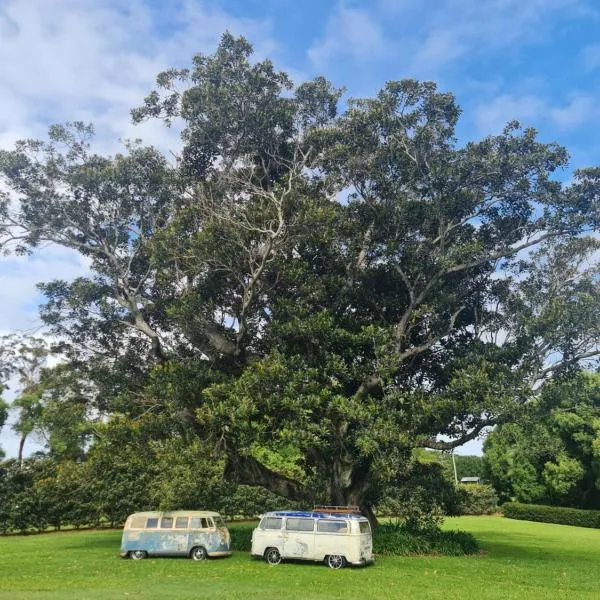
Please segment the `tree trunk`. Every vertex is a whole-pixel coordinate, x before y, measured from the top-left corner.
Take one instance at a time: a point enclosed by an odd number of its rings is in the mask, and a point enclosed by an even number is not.
[[[26,443],[27,434],[22,434],[20,438],[18,452],[18,462],[20,468],[22,466],[24,449],[25,441]]]

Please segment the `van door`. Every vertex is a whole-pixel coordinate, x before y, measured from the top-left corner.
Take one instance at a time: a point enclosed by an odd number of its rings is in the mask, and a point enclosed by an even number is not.
[[[315,521],[313,518],[295,517],[287,517],[285,524],[284,540],[282,556],[288,558],[306,559],[311,560],[314,558],[314,529]]]
[[[338,554],[347,558],[348,550],[349,542],[352,537],[348,535],[350,532],[349,524],[346,520],[338,519],[318,519],[315,537],[315,556],[316,560],[323,560],[327,555]]]
[[[209,553],[210,549],[210,524],[207,517],[193,516],[190,519],[188,545],[188,553],[195,547],[204,547]]]
[[[174,530],[175,518],[168,516],[162,516],[159,527],[160,545],[160,554],[167,555],[174,555],[185,554],[187,547],[187,530]]]
[[[267,547],[276,547],[283,553],[284,538],[282,529],[283,519],[280,517],[267,516],[263,517],[257,528],[253,531],[252,542],[252,547],[251,554],[254,556],[263,556]]]

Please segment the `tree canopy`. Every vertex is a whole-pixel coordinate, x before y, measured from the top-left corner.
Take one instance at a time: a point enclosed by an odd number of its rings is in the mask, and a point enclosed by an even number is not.
[[[50,281],[39,285],[46,297],[41,316],[69,360],[69,385],[83,392],[88,413],[136,422],[150,413],[160,419],[160,436],[170,439],[191,432],[223,459],[225,476],[240,483],[259,485],[288,498],[358,504],[368,513],[384,486],[399,481],[414,467],[413,448],[451,449],[480,435],[487,427],[515,420],[552,379],[569,376],[598,356],[600,298],[597,268],[600,168],[579,169],[565,185],[556,175],[569,164],[565,148],[538,140],[537,132],[512,121],[501,134],[466,143],[458,142],[455,129],[461,112],[452,94],[439,91],[434,83],[411,80],[388,82],[374,98],[349,99],[340,112],[341,91],[321,77],[296,86],[268,60],[251,62],[252,48],[244,39],[225,34],[214,55],[195,55],[191,69],[165,71],[132,119],[158,119],[182,127],[181,150],[174,162],[140,143],[128,143],[117,156],[99,156],[92,151],[92,127],[79,123],[51,128],[48,141],[26,140],[0,153],[0,175],[7,190],[0,205],[0,234],[4,248],[30,253],[48,241],[75,250],[90,259],[90,275],[71,281]]]

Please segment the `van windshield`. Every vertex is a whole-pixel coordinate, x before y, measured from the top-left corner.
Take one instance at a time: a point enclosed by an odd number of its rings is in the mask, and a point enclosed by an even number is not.
[[[217,528],[223,528],[226,526],[224,521],[220,516],[216,516],[215,518],[214,516],[214,521]]]
[[[266,530],[269,529],[281,529],[282,522],[282,518],[270,517],[264,517],[260,524],[260,529]]]

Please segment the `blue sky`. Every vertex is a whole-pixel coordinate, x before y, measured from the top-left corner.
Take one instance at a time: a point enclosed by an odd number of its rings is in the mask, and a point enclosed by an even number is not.
[[[18,138],[44,135],[49,124],[70,120],[92,121],[96,124],[98,150],[109,152],[119,149],[119,139],[137,136],[164,149],[178,150],[177,136],[155,123],[134,127],[129,121],[129,109],[139,104],[162,68],[188,66],[194,52],[212,52],[224,29],[246,36],[255,46],[258,58],[269,57],[297,82],[320,73],[346,88],[351,96],[372,95],[388,80],[409,77],[436,80],[442,90],[454,92],[464,111],[458,131],[463,141],[499,132],[506,121],[515,118],[538,129],[543,140],[562,142],[571,151],[573,167],[600,164],[600,139],[596,134],[600,121],[600,4],[595,0],[378,0],[369,1],[281,0],[0,0],[0,148],[10,148]],[[47,248],[32,258],[0,257],[0,332],[36,329],[37,321],[35,282],[56,278],[70,278],[86,272],[87,266],[78,256],[57,248]],[[7,426],[0,435],[0,444],[12,455],[17,443]]]

